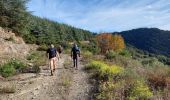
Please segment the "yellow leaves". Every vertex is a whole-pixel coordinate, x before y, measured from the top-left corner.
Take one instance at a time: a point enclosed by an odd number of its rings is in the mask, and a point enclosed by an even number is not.
[[[124,49],[125,47],[125,45],[123,37],[120,35],[116,35],[118,34],[113,35],[108,33],[103,33],[96,36],[98,46],[101,48],[101,53],[105,53],[109,50],[113,50],[117,52],[118,52]]]
[[[82,52],[84,59],[90,59],[92,56],[93,55],[92,52],[88,51],[84,51]]]
[[[139,98],[146,99],[152,96],[153,96],[153,94],[150,90],[146,83],[144,81],[140,80],[141,81],[137,80],[134,87],[133,88],[131,92],[131,94],[129,98],[129,100],[135,100]]]
[[[111,70],[109,70],[110,72],[108,73],[117,74],[121,73],[125,70],[123,68],[116,65],[112,65],[109,69]]]
[[[102,75],[106,74],[110,75],[119,74],[124,72],[124,68],[120,67],[116,65],[109,66],[106,64],[102,62],[98,61],[93,61],[87,66],[91,68],[89,69],[95,69]]]
[[[99,61],[92,61],[91,63],[87,65],[88,68],[93,69],[100,69],[101,67],[108,66],[104,63]]]
[[[137,94],[141,96],[148,96],[148,97],[153,95],[150,91],[148,86],[143,82],[139,81],[137,81],[136,85],[137,83],[137,85],[135,89],[136,93]]]
[[[115,34],[113,37],[113,42],[114,46],[113,50],[117,52],[119,52],[125,48],[125,45],[123,37],[120,35]]]

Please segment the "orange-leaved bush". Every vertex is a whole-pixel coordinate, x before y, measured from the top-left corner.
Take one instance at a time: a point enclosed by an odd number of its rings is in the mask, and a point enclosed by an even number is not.
[[[96,36],[97,43],[101,50],[101,53],[106,53],[108,51],[113,50],[117,52],[118,52],[122,51],[125,47],[125,45],[124,40],[122,36],[117,34],[113,35],[109,33],[102,33]]]

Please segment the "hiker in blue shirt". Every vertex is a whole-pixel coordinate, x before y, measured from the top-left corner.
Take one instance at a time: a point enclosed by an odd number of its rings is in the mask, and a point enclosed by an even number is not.
[[[74,66],[77,70],[78,68],[78,57],[80,57],[80,50],[76,44],[74,43],[72,48],[71,51],[71,57],[73,60]]]

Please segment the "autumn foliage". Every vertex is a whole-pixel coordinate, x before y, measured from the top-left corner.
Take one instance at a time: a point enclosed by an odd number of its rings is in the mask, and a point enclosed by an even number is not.
[[[114,50],[119,52],[120,51],[125,48],[125,45],[124,38],[120,35],[115,34],[113,37],[113,41],[114,47],[113,48]]]
[[[123,37],[120,35],[116,35],[118,34],[113,35],[109,33],[103,33],[96,36],[98,46],[100,47],[101,51],[101,53],[105,53],[110,50],[115,50],[113,51],[119,52],[125,48],[125,45]]]

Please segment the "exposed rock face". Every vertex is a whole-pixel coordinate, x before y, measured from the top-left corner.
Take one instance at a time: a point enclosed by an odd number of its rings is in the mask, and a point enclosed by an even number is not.
[[[21,58],[21,59],[25,57],[28,53],[30,50],[31,48],[32,50],[31,46],[25,44],[25,43],[21,37],[14,36],[16,35],[10,31],[4,29],[0,27],[0,64],[7,60],[11,58]]]

